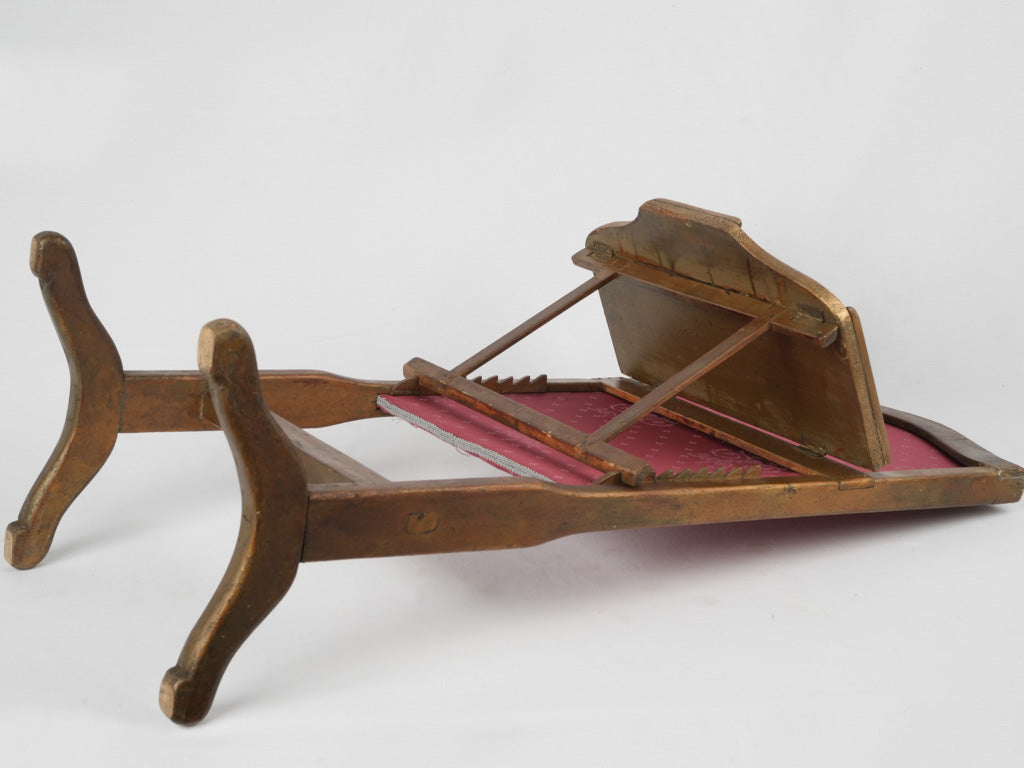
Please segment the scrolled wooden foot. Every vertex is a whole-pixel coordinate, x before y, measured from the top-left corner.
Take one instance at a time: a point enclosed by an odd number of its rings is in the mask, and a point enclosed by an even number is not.
[[[124,395],[124,375],[121,361],[113,341],[93,311],[86,296],[75,252],[68,240],[55,232],[45,232],[33,237],[30,261],[32,271],[39,278],[41,291],[66,355],[70,372],[70,397],[64,429],[52,454],[26,499],[18,519],[7,527],[4,550],[5,558],[16,568],[27,569],[37,565],[47,553],[60,520],[69,506],[106,461],[116,440]]]
[[[204,326],[199,342],[199,366],[205,374],[218,419],[234,456],[242,493],[242,517],[237,545],[221,583],[185,643],[177,664],[166,672],[160,691],[160,707],[171,720],[183,724],[196,723],[208,713],[224,670],[239,647],[286,593],[294,578],[301,557],[308,496],[306,479],[288,438],[277,425],[262,396],[254,351],[247,333],[238,324],[220,319]]]

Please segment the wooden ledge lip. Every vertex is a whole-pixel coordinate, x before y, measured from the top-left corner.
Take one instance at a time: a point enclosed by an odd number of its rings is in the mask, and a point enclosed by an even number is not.
[[[771,324],[772,330],[794,336],[807,339],[824,348],[832,344],[838,336],[838,325],[808,314],[780,307],[766,300],[699,281],[670,271],[660,266],[590,249],[585,249],[572,256],[573,263],[590,270],[604,272],[610,270],[625,277],[632,278],[692,300],[751,317],[764,317],[776,312]]]

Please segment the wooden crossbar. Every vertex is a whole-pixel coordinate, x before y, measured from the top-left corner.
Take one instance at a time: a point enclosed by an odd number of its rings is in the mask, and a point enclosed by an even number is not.
[[[611,440],[652,412],[665,412],[665,404],[675,399],[692,383],[748,346],[770,330],[793,331],[777,327],[793,313],[779,307],[750,307],[758,313],[740,328],[669,378],[634,401],[632,405],[590,435],[515,401],[492,389],[467,379],[466,375],[487,362],[619,275],[614,269],[606,269],[449,371],[417,357],[405,365],[405,375],[422,389],[450,398],[578,460],[602,471],[618,473],[624,483],[634,485],[653,478],[653,471],[646,462],[610,444]],[[819,343],[826,343],[829,339],[808,333]]]
[[[298,453],[298,457],[309,483],[352,483],[370,485],[385,484],[389,482],[386,478],[330,445],[320,440],[281,416],[273,414],[277,424],[291,441]]]
[[[754,318],[703,355],[642,397],[621,413],[592,434],[585,433],[513,400],[479,383],[471,381],[458,371],[472,368],[476,360],[484,361],[506,348],[530,331],[525,324],[451,371],[417,357],[405,365],[404,373],[425,390],[450,398],[580,461],[605,472],[617,472],[625,484],[634,485],[653,478],[653,471],[647,463],[637,457],[610,444],[610,440],[676,396],[697,379],[737,353],[772,328],[772,322],[778,314],[778,310]],[[601,274],[535,317],[539,324],[556,309],[560,312],[613,277]]]
[[[618,472],[626,485],[636,485],[655,476],[651,467],[640,458],[607,443],[586,444],[587,434],[457,374],[427,361],[416,358],[405,364],[404,375],[415,379],[422,388],[461,403],[546,445],[604,472]]]
[[[602,270],[589,280],[568,293],[509,332],[450,370],[457,376],[466,376],[573,306],[615,278],[618,274],[613,270]]]
[[[778,306],[767,300],[729,290],[682,275],[649,263],[588,249],[584,249],[573,256],[573,262],[580,266],[592,270],[610,270],[623,277],[633,279],[670,292],[687,300],[753,317],[758,317]],[[833,322],[827,322],[818,317],[791,309],[782,309],[773,322],[773,330],[800,338],[807,339],[823,348],[832,344],[838,336],[838,326]]]

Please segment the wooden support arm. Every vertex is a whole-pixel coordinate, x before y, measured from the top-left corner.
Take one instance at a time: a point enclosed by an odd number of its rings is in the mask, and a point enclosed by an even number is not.
[[[653,477],[653,471],[647,463],[631,454],[606,443],[584,446],[587,434],[514,401],[485,387],[427,361],[417,358],[406,364],[404,374],[415,379],[423,389],[442,395],[461,403],[542,443],[604,472],[618,472],[626,485],[636,485]]]
[[[259,376],[265,399],[272,411],[302,428],[320,427],[384,415],[375,406],[377,397],[392,390],[397,382],[361,380],[315,370],[260,371]],[[215,430],[219,428],[206,380],[200,371],[126,371],[124,383],[125,395],[120,421],[120,432],[190,431]]]
[[[584,444],[588,446],[610,440],[643,418],[659,406],[678,395],[687,387],[703,375],[731,357],[765,333],[770,329],[772,320],[777,313],[772,313],[752,320],[700,357],[655,388],[588,437]]]
[[[494,342],[453,368],[452,372],[460,376],[466,376],[573,306],[615,278],[617,274],[614,270],[601,270],[592,278],[550,305]]]

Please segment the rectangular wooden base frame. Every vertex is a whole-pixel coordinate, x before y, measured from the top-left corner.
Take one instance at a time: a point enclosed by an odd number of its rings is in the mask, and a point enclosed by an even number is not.
[[[217,319],[201,329],[198,371],[125,371],[114,344],[87,301],[73,247],[57,233],[40,233],[32,242],[31,263],[65,351],[72,378],[64,433],[5,538],[5,558],[17,568],[32,568],[45,556],[64,511],[106,461],[120,432],[223,430],[238,467],[243,503],[239,538],[227,571],[160,688],[160,707],[176,723],[194,723],[206,716],[231,656],[289,589],[300,562],[531,546],[574,533],[615,529],[1005,503],[1021,498],[1024,470],[991,454],[945,426],[879,406],[857,314],[812,280],[772,258],[745,235],[738,219],[663,200],[646,202],[635,221],[596,229],[573,261],[593,272],[593,278],[451,370],[414,358],[399,381],[364,381],[317,371],[259,371],[249,335],[235,322]],[[377,401],[426,395],[445,397],[595,472],[593,483],[571,485],[526,477],[393,483],[303,430],[385,415]],[[600,293],[623,377],[589,380],[468,378],[476,369],[594,291]],[[685,426],[788,471],[782,476],[760,476],[756,467],[709,467],[656,473],[647,460],[624,449],[619,437],[654,415]],[[605,391],[625,401],[618,413],[588,434],[522,403],[515,394]],[[942,466],[893,470],[885,425],[896,427],[935,447],[951,460]]]

